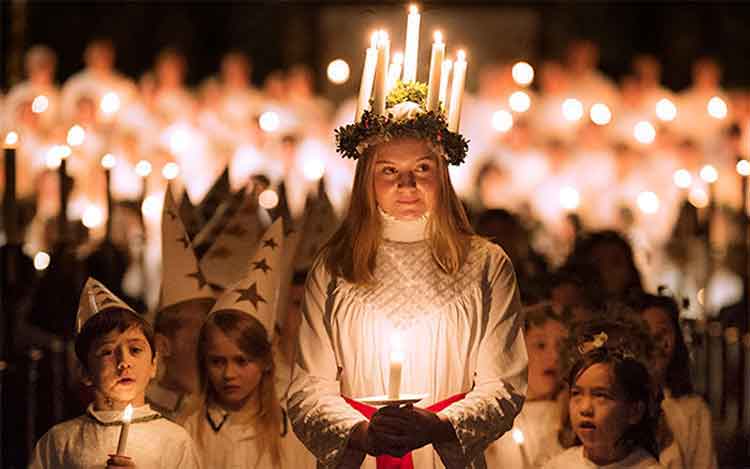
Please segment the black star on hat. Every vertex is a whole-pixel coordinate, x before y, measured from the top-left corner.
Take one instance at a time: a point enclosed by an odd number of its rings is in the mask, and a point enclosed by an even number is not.
[[[208,283],[204,275],[200,269],[199,267],[197,270],[198,271],[188,274],[187,273],[187,277],[194,278],[198,281],[199,287],[197,288],[202,289],[205,285],[209,284]]]
[[[234,291],[240,294],[240,295],[235,302],[238,303],[242,301],[248,301],[252,303],[257,312],[257,306],[259,302],[268,303],[263,297],[258,294],[257,289],[257,284],[255,281],[251,286],[246,289],[237,289]]]
[[[273,238],[270,238],[266,240],[263,240],[263,247],[271,247],[271,249],[274,249],[279,246],[275,241]]]
[[[170,209],[166,211],[167,215],[169,215],[172,220],[174,220],[177,218],[177,214],[171,209]]]
[[[252,262],[253,268],[253,270],[261,270],[265,273],[266,273],[271,270],[272,270],[270,266],[267,263],[265,258],[264,258],[257,262]]]

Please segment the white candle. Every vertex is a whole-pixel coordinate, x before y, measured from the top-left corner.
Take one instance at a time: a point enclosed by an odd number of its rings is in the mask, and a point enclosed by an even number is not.
[[[355,121],[359,121],[365,110],[369,108],[369,101],[371,97],[377,63],[377,50],[376,46],[377,36],[377,32],[371,36],[371,46],[366,50],[366,54],[362,77],[360,87],[355,117]]]
[[[404,63],[404,71],[403,82],[416,81],[419,36],[420,22],[420,15],[416,5],[411,5],[407,23],[407,29],[405,50]]]
[[[391,349],[389,359],[389,371],[388,394],[388,399],[398,399],[400,395],[402,369],[405,356],[401,346],[399,334],[395,333],[391,338]]]
[[[401,76],[402,69],[403,63],[404,58],[402,53],[398,52],[394,54],[393,61],[390,66],[388,73],[388,82],[386,88],[386,92],[390,93],[396,85]]]
[[[453,62],[449,59],[444,60],[442,65],[440,85],[439,94],[439,101],[443,108],[447,116],[448,108],[447,95],[448,85],[452,68]]]
[[[465,79],[467,64],[464,50],[459,50],[453,66],[453,76],[452,87],[448,117],[448,129],[453,132],[457,132],[459,127],[460,116],[465,84]]]
[[[131,404],[128,404],[123,413],[122,420],[122,424],[117,450],[117,455],[125,455],[130,424],[132,419],[133,412],[133,408]]]
[[[379,115],[384,115],[386,106],[386,90],[388,67],[390,51],[390,41],[386,32],[381,30],[379,36],[377,47],[377,62],[373,95],[373,111]]]
[[[439,100],[442,70],[445,51],[445,45],[442,40],[442,35],[440,31],[436,31],[432,48],[429,76],[429,82],[426,107],[428,111],[434,111],[439,110]]]

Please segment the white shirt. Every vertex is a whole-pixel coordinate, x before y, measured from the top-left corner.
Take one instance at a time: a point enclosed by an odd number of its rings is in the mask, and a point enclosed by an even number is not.
[[[711,415],[707,405],[700,396],[690,395],[672,399],[668,394],[662,402],[662,409],[674,439],[671,445],[661,451],[659,459],[661,464],[667,469],[716,469],[718,465],[715,452],[712,431]]]
[[[485,468],[483,452],[489,444],[511,428],[514,417],[520,410],[526,389],[527,355],[521,327],[523,321],[513,268],[507,256],[499,247],[481,239],[473,239],[467,259],[458,275],[450,276],[442,272],[433,260],[427,241],[402,242],[399,234],[410,230],[389,230],[378,251],[375,272],[376,284],[367,288],[331,277],[320,262],[313,266],[307,281],[295,368],[288,401],[289,415],[297,435],[317,457],[320,468],[360,467],[364,454],[347,448],[349,433],[365,418],[345,402],[341,395],[355,398],[386,394],[389,372],[390,336],[398,329],[404,354],[401,393],[428,393],[418,405],[425,407],[468,390],[466,397],[440,412],[454,427],[459,442],[422,447],[412,453],[415,469],[431,469],[445,466],[451,468]],[[375,458],[367,457],[363,467],[375,468]]]
[[[35,447],[29,468],[34,469],[48,468],[83,469],[105,468],[108,455],[116,452],[120,435],[122,411],[95,411],[92,404],[87,410],[86,414],[54,426],[39,441]],[[134,409],[133,419],[130,425],[125,454],[140,468],[155,468],[196,469],[201,467],[198,453],[188,433],[181,427],[169,421],[146,405]]]
[[[641,448],[637,448],[622,460],[608,465],[597,465],[585,457],[583,453],[583,446],[575,446],[558,455],[544,465],[544,469],[659,469],[664,468],[650,454]]]
[[[238,423],[232,414],[214,405],[209,405],[207,409],[202,409],[188,417],[185,423],[185,428],[195,441],[202,458],[203,467],[220,469],[314,469],[316,460],[297,439],[287,421],[279,431],[282,436],[280,440],[281,465],[273,465],[267,451],[260,455],[256,443],[258,435],[257,430],[252,423]]]

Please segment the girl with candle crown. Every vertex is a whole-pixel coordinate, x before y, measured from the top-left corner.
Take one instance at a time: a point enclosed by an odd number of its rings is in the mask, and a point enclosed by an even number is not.
[[[29,468],[82,468],[99,467],[200,468],[198,454],[189,435],[184,429],[162,417],[145,403],[145,388],[156,373],[156,357],[154,351],[154,334],[150,324],[96,280],[90,278],[84,287],[77,316],[77,333],[75,351],[84,371],[85,382],[94,388],[94,400],[84,415],[54,426],[39,440],[33,452]],[[129,403],[133,410],[126,441],[119,442],[123,424],[123,414]],[[114,455],[119,446],[123,446],[123,454]]]
[[[323,468],[377,467],[393,467],[424,469],[485,467],[483,451],[510,427],[523,402],[526,385],[526,349],[521,331],[523,323],[514,271],[506,254],[498,247],[475,236],[449,178],[448,165],[463,162],[468,147],[465,138],[449,129],[442,110],[425,111],[425,85],[412,82],[398,85],[387,98],[385,114],[366,111],[357,123],[337,129],[338,150],[346,157],[357,159],[351,203],[341,226],[322,249],[307,279],[295,367],[287,405],[294,430]],[[388,388],[392,356],[390,336],[400,334],[401,394],[427,393],[418,406],[388,405],[378,410],[356,401],[359,397],[386,395]]]

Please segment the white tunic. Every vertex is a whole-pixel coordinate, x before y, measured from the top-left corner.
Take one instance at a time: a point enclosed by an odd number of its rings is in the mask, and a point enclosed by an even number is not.
[[[523,322],[514,271],[508,257],[499,247],[480,239],[473,240],[466,263],[456,276],[447,276],[433,261],[426,241],[400,242],[388,239],[406,239],[386,234],[377,256],[374,287],[360,287],[331,277],[319,261],[313,268],[306,285],[297,359],[288,402],[290,418],[298,436],[317,457],[321,468],[359,467],[365,454],[346,448],[350,431],[365,418],[345,402],[341,395],[355,398],[386,394],[389,374],[390,336],[398,329],[405,354],[401,393],[427,393],[428,397],[416,405],[426,407],[462,392],[470,391],[465,398],[440,412],[452,423],[459,442],[434,445],[440,459],[429,445],[413,452],[414,469],[441,468],[440,458],[448,468],[485,468],[483,453],[489,444],[511,428],[525,396],[527,356],[521,326]],[[363,467],[375,468],[375,459],[368,456]]]
[[[260,455],[256,444],[257,430],[252,424],[236,422],[231,414],[216,406],[211,405],[206,409],[202,409],[188,417],[184,427],[193,438],[202,458],[203,468],[240,469],[314,469],[315,460],[311,453],[305,448],[293,433],[287,421],[280,431],[283,435],[281,439],[281,465],[274,466],[267,451]]]
[[[637,448],[622,460],[608,465],[597,465],[585,457],[583,453],[583,446],[575,446],[558,455],[544,465],[544,469],[659,469],[664,468],[656,460],[656,459],[643,449]]]
[[[489,447],[485,453],[488,468],[500,468],[505,467],[523,469],[537,468],[543,466],[546,461],[563,451],[558,439],[558,433],[561,421],[559,402],[555,401],[543,400],[545,401],[527,401],[514,422],[514,427],[512,431],[506,433]]]
[[[122,411],[95,411],[90,405],[86,413],[79,417],[54,426],[39,441],[34,450],[29,468],[101,469],[105,467],[108,455],[116,452],[120,435]],[[181,427],[169,421],[146,405],[135,409],[129,432],[125,454],[140,468],[159,468],[192,469],[201,467],[198,453],[188,433]]]
[[[714,469],[718,467],[714,446],[712,431],[711,416],[707,405],[700,396],[690,395],[677,398],[667,396],[662,402],[662,409],[674,439],[673,443],[660,452],[660,464],[669,469]]]

